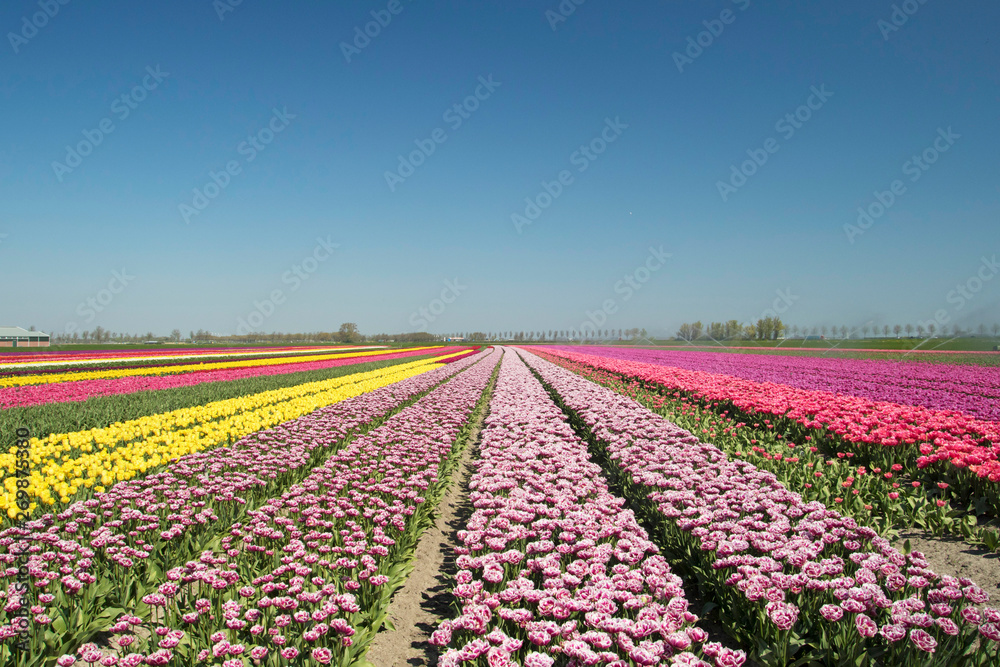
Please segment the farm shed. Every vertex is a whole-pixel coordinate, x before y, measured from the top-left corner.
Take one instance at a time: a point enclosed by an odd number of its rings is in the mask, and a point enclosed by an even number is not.
[[[0,347],[47,347],[51,344],[49,334],[38,331],[29,331],[19,327],[0,327]]]

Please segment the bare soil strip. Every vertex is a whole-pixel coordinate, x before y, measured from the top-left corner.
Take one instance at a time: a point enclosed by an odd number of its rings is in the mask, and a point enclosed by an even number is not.
[[[908,539],[912,550],[923,552],[931,567],[938,574],[969,578],[990,594],[990,606],[1000,605],[1000,555],[968,544],[958,537],[937,536],[918,530],[902,531],[893,545],[898,549],[902,549],[904,541]]]
[[[393,598],[388,609],[388,618],[396,629],[379,633],[372,642],[365,660],[378,667],[395,667],[403,665],[423,666],[436,664],[437,649],[428,643],[430,635],[442,620],[453,617],[450,590],[455,570],[453,547],[458,543],[457,532],[464,528],[473,509],[468,499],[468,483],[477,451],[481,418],[470,433],[469,442],[455,470],[447,493],[438,505],[435,526],[426,531],[418,544],[415,556],[415,568]]]

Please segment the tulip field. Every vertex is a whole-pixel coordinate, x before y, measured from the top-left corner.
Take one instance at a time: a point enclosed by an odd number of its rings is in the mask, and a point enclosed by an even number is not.
[[[438,664],[444,667],[669,666],[1000,666],[1000,576],[980,582],[912,547],[899,533],[915,533],[983,555],[1000,549],[1000,366],[561,345],[417,348],[336,347],[104,352],[0,356],[0,471],[4,476],[0,494],[0,666],[371,666],[369,649],[382,637],[405,630],[389,620],[404,595],[407,578],[423,564],[415,553],[438,525],[438,508],[449,498],[464,508],[444,531],[446,609],[418,628],[421,640],[381,665]],[[998,561],[983,557],[983,574]]]

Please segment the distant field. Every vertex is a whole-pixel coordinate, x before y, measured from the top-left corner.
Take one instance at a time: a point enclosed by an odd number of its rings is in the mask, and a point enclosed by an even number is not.
[[[653,345],[639,345],[648,349],[662,349],[708,351],[751,354],[779,354],[793,356],[833,356],[847,358],[897,360],[993,366],[1000,366],[1000,352],[993,351],[994,346],[1000,344],[1000,339],[988,338],[935,339],[925,342],[919,339],[895,339],[830,340],[734,341],[730,344],[700,341],[696,344],[673,340],[655,340]]]
[[[1000,338],[990,337],[963,338],[936,338],[928,341],[918,338],[888,338],[808,340],[792,339],[765,341],[732,341],[719,343],[712,341],[700,341],[695,345],[684,341],[672,340],[654,340],[655,346],[672,347],[702,347],[706,348],[733,347],[753,348],[808,349],[895,350],[911,350],[915,348],[926,351],[993,351],[994,347],[1000,343]]]

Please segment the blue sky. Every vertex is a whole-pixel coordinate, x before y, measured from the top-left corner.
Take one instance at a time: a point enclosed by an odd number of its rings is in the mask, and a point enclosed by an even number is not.
[[[67,328],[166,333],[175,327],[229,333],[244,325],[267,331],[326,331],[352,320],[365,332],[569,329],[589,321],[672,334],[683,320],[754,320],[778,301],[785,322],[802,324],[918,323],[943,312],[949,322],[968,324],[1000,320],[1000,279],[989,259],[1000,250],[1000,118],[1000,42],[991,33],[1000,20],[996,2],[912,1],[892,26],[893,2],[731,1],[620,4],[588,0],[563,17],[558,2],[292,2],[183,0],[160,4],[15,1],[0,5],[0,108],[0,269],[7,285],[0,300],[0,322],[60,332]],[[846,228],[896,182],[899,195],[867,227]],[[755,154],[760,162],[734,190],[719,186]],[[410,174],[399,159],[420,148],[430,152]],[[547,205],[529,225],[526,221],[526,198]],[[918,168],[907,161],[926,152],[935,162]],[[799,112],[794,133],[776,123]],[[374,36],[344,51],[367,26]],[[83,143],[79,162],[66,154]]]

